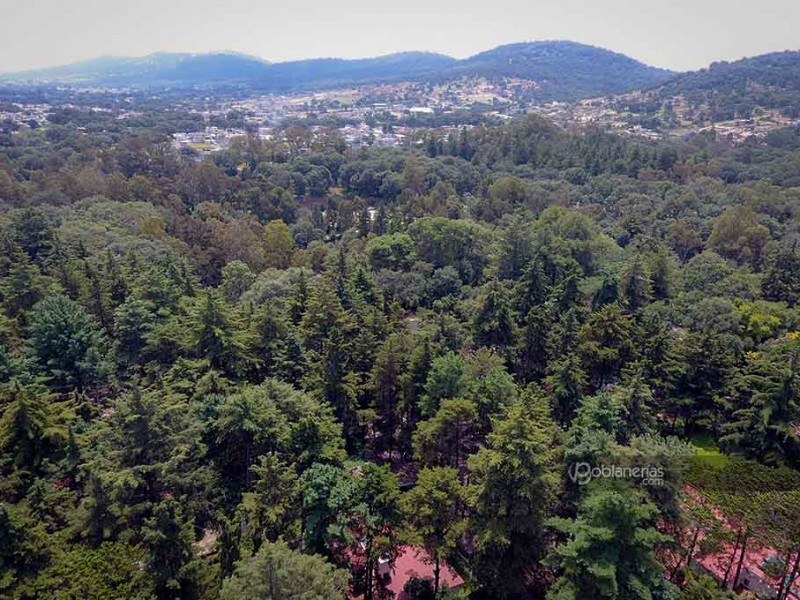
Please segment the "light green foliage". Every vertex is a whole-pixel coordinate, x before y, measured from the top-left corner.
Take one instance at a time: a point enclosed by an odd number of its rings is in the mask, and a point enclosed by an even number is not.
[[[373,269],[407,270],[413,264],[415,257],[414,243],[411,237],[404,233],[394,233],[375,237],[369,240],[364,251]]]
[[[288,226],[281,220],[272,220],[264,228],[264,237],[266,266],[281,269],[285,269],[289,267],[295,250],[295,244]]]
[[[75,598],[83,598],[87,600],[103,600],[120,597],[132,600],[150,600],[156,596],[146,573],[141,570],[140,565],[147,559],[145,554],[141,549],[117,542],[105,542],[97,548],[87,548],[78,545],[62,555],[57,556],[56,560],[39,574],[32,587],[39,594],[44,594],[55,600],[71,600]]]
[[[411,539],[421,544],[434,560],[434,593],[439,591],[440,562],[455,551],[467,524],[463,516],[466,497],[466,492],[460,481],[458,470],[446,467],[422,468],[418,476],[416,486],[403,495],[402,506]]]
[[[240,562],[232,576],[224,582],[221,594],[222,600],[238,600],[246,597],[255,600],[283,600],[287,598],[295,598],[299,600],[345,600],[349,578],[346,571],[334,567],[322,558],[314,555],[305,555],[290,549],[284,542],[264,545],[256,555]]]
[[[769,236],[769,230],[758,221],[758,215],[750,208],[744,205],[737,205],[729,208],[716,220],[710,237],[708,241],[710,247],[723,256],[742,264],[749,264],[758,269],[761,265],[763,247]]]

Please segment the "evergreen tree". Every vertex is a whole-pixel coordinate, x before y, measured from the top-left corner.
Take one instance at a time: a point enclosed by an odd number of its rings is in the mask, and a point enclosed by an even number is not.
[[[213,367],[229,375],[242,376],[251,360],[247,350],[249,340],[246,332],[224,300],[214,293],[208,292],[200,297],[190,316],[188,335],[185,346],[198,357],[208,359]]]
[[[410,531],[410,537],[421,544],[433,560],[434,582],[434,594],[438,594],[440,586],[441,561],[454,553],[466,530],[467,523],[464,517],[466,502],[466,490],[460,483],[458,470],[446,467],[422,468],[418,475],[416,485],[403,495],[402,504],[405,521]]]
[[[795,427],[800,417],[800,344],[790,343],[768,349],[749,361],[734,382],[735,394],[731,421],[725,425],[722,441],[734,448],[742,450],[764,462],[775,464],[787,463],[800,466],[800,435]]]
[[[39,385],[23,385],[15,381],[0,387],[0,407],[4,408],[0,422],[0,450],[9,454],[16,468],[36,471],[48,455],[66,441],[66,431],[57,424],[52,405],[52,396]]]
[[[413,437],[414,457],[426,466],[448,466],[461,470],[465,465],[466,456],[474,450],[476,439],[476,426],[478,418],[477,408],[474,402],[462,399],[443,400],[436,414],[428,420],[420,422]]]
[[[153,578],[156,590],[156,595],[159,600],[171,600],[175,598],[196,598],[196,575],[192,563],[194,555],[192,522],[184,516],[180,503],[173,499],[166,499],[155,506],[152,517],[147,519],[142,533],[145,545],[148,551],[147,570]]]
[[[254,600],[283,600],[289,598],[302,598],[306,600],[345,600],[348,589],[349,576],[346,571],[336,568],[319,556],[303,554],[290,549],[284,541],[264,545],[256,555],[238,563],[232,576],[224,582],[220,596],[222,600],[238,600],[245,597]]]
[[[514,340],[514,328],[512,316],[504,292],[498,283],[494,282],[490,286],[481,306],[473,322],[474,339],[477,345],[498,348],[502,349],[513,344]]]
[[[497,421],[494,430],[488,435],[486,443],[469,461],[470,477],[473,488],[472,517],[476,548],[475,561],[475,574],[480,585],[500,597],[525,589],[526,572],[543,556],[545,547],[544,523],[555,500],[558,486],[555,426],[545,403],[536,397],[527,396],[510,409],[506,418]]]
[[[57,387],[65,388],[74,386],[82,389],[103,379],[109,373],[108,353],[108,342],[99,329],[95,320],[73,301],[58,295],[52,295],[40,301],[34,306],[31,316],[31,348],[38,362]]]
[[[559,575],[548,594],[548,600],[619,599],[677,599],[677,588],[665,579],[662,567],[655,555],[658,546],[668,542],[670,538],[658,532],[654,526],[658,513],[657,507],[646,500],[641,492],[620,485],[616,486],[594,486],[581,501],[576,519],[550,519],[549,524],[567,537],[566,541],[556,547],[547,562],[559,570]]]

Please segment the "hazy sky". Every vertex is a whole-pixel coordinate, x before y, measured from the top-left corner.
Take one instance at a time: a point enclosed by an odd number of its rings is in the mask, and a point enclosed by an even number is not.
[[[218,0],[0,0],[0,73],[52,65],[109,54],[138,56],[157,51],[190,51],[234,50],[276,61],[315,57],[364,57],[404,50],[431,50],[461,58],[506,42],[550,39],[566,39],[602,46],[654,65],[680,70],[700,68],[715,60],[735,59],[775,50],[800,49],[800,0],[305,0],[222,1]]]

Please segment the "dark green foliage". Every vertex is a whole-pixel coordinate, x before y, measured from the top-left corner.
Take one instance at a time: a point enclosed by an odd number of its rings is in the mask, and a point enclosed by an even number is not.
[[[422,546],[440,570],[445,561],[465,579],[463,593],[489,598],[678,598],[720,598],[704,580],[682,574],[689,559],[736,542],[711,511],[693,511],[685,481],[760,546],[774,548],[779,566],[797,557],[798,402],[797,164],[800,139],[793,128],[738,144],[703,135],[653,140],[588,127],[563,129],[535,114],[501,125],[425,131],[405,146],[348,148],[338,131],[289,125],[267,140],[248,133],[206,157],[175,152],[170,133],[203,128],[197,116],[215,102],[167,94],[157,98],[133,91],[123,106],[115,94],[49,89],[74,107],[54,107],[46,124],[0,135],[0,402],[0,596],[12,598],[308,598],[386,597],[379,567],[406,545]],[[634,477],[581,485],[575,463],[659,466],[665,472],[658,486]],[[576,59],[576,79],[594,54],[593,82],[610,66],[597,53],[557,44],[548,46]],[[391,116],[372,114],[376,128],[456,118],[447,114]],[[246,127],[249,115],[211,113],[215,127]],[[317,98],[309,108],[322,123],[332,116]],[[31,99],[32,90],[0,91],[0,98]],[[473,65],[489,70],[498,53]],[[518,50],[533,61],[539,50],[527,46]],[[541,94],[557,93],[542,81]]]
[[[585,598],[644,598],[677,599],[677,589],[664,578],[663,568],[655,558],[656,546],[669,541],[668,537],[658,532],[654,527],[658,512],[656,507],[642,498],[642,494],[626,487],[606,488],[598,486],[588,492],[579,507],[575,520],[553,519],[549,524],[568,537],[567,541],[556,547],[549,560],[559,570],[560,574],[547,596],[553,600],[577,600]]]
[[[39,364],[57,387],[67,387],[73,385],[82,388],[101,381],[109,372],[108,355],[108,343],[94,319],[79,305],[61,295],[51,295],[34,306],[31,315],[31,349]]]

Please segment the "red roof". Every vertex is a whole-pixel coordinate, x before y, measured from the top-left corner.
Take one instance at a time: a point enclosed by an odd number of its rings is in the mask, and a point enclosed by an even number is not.
[[[734,565],[730,568],[729,579],[733,579],[741,554],[741,548],[737,547],[736,557],[732,558],[734,551],[734,544],[728,543],[722,543],[720,551],[702,556],[695,556],[694,560],[721,582],[733,559]],[[748,570],[765,584],[773,588],[776,587],[775,582],[764,571],[762,566],[769,558],[778,556],[778,552],[772,548],[760,545],[754,540],[750,539],[747,545],[744,559],[742,563],[743,569]],[[737,529],[719,508],[707,502],[693,486],[687,485],[683,489],[688,495],[693,500],[709,508],[717,519],[721,521],[723,528],[731,533]],[[796,580],[791,582],[791,584],[787,597],[792,600],[800,600],[800,596],[796,592]]]
[[[386,583],[387,588],[395,593],[395,600],[408,600],[407,595],[402,591],[405,585],[412,577],[434,579],[433,560],[423,548],[412,546],[404,546],[399,549],[398,554],[393,566],[391,578]],[[440,587],[446,587],[453,588],[461,585],[465,582],[443,559],[440,563]]]

